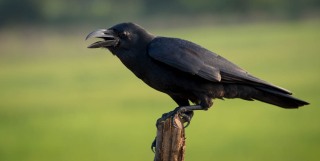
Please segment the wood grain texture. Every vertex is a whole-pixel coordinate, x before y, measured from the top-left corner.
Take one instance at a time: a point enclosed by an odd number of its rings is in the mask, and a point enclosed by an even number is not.
[[[173,120],[172,122],[172,118],[171,117],[165,120],[158,119],[157,133],[156,142],[155,156],[154,161],[182,161],[184,160],[185,148],[186,148],[185,141],[185,133],[183,123],[179,117],[178,115],[175,115]],[[175,126],[173,125],[173,121],[175,122]]]

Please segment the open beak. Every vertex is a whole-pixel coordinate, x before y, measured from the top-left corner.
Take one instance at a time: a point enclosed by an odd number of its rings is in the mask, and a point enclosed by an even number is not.
[[[88,46],[88,48],[101,48],[114,47],[118,44],[119,40],[118,38],[114,36],[114,32],[111,30],[103,29],[99,29],[95,31],[94,31],[87,35],[86,40],[93,37],[96,38],[100,38],[104,39],[102,41],[98,41]]]

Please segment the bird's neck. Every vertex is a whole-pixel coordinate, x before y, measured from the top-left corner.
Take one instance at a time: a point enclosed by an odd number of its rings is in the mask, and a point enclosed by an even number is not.
[[[131,71],[139,78],[141,78],[145,73],[146,67],[144,62],[149,62],[145,60],[147,59],[151,59],[147,56],[147,52],[145,48],[144,50],[137,50],[133,51],[133,50],[121,52],[117,53],[116,55],[125,66]]]
[[[146,74],[146,62],[149,62],[150,57],[148,55],[148,44],[156,37],[150,34],[145,34],[145,35],[142,40],[141,38],[139,41],[139,45],[135,45],[134,47],[130,47],[129,49],[119,48],[121,49],[113,50],[111,49],[110,51],[116,55],[127,68],[133,72],[136,76],[140,78],[144,75]]]

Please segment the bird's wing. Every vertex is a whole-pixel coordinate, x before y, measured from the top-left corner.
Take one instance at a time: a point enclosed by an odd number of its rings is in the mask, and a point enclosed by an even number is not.
[[[209,64],[204,61],[204,57],[208,54],[203,52],[201,47],[197,45],[184,40],[169,38],[159,38],[154,39],[150,44],[148,50],[149,55],[153,58],[159,61],[176,68],[182,71],[189,73],[193,75],[197,75],[208,80],[212,81],[217,82],[221,81],[221,77],[219,69],[214,66]],[[212,57],[215,55],[209,55]]]
[[[285,93],[289,93],[291,92],[281,88],[273,85],[251,75],[247,72],[231,62],[224,58],[194,43],[185,40],[174,38],[157,37],[149,44],[148,51],[149,56],[156,60],[178,69],[185,72],[189,73],[193,75],[197,75],[207,80],[215,82],[229,83],[233,83],[250,84],[260,86],[266,86],[271,87]]]

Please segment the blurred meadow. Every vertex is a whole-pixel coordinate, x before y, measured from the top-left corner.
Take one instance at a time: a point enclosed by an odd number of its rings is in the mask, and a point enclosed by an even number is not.
[[[185,22],[181,24],[174,24],[174,18],[165,22],[166,15],[158,17],[159,21],[134,17],[118,16],[109,22],[105,18],[99,22],[85,23],[78,20],[66,26],[57,18],[51,21],[42,21],[31,23],[15,23],[11,20],[8,26],[3,24],[0,30],[0,161],[95,161],[110,160],[121,161],[130,160],[134,161],[153,160],[154,154],[149,150],[156,133],[155,121],[165,112],[172,110],[176,105],[169,97],[148,87],[121,64],[119,60],[108,51],[103,49],[90,50],[86,48],[92,41],[84,41],[85,36],[94,29],[112,26],[113,22],[136,21],[153,34],[187,39],[215,52],[237,64],[256,76],[292,91],[295,96],[311,103],[311,105],[293,110],[287,110],[256,101],[252,102],[237,99],[227,100],[215,100],[213,107],[207,111],[197,111],[190,126],[186,130],[187,143],[186,152],[186,161],[198,160],[205,161],[219,160],[256,161],[317,161],[320,157],[320,98],[320,31],[320,18],[300,18],[292,20],[291,17],[274,21],[267,18],[262,21],[255,20],[247,22],[240,17],[230,22],[218,22],[210,21],[205,23]],[[210,16],[205,19],[211,20]]]

